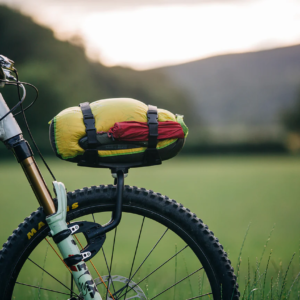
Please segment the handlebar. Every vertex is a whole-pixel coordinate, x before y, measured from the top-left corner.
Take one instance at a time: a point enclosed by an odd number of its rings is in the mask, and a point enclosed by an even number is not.
[[[1,121],[4,119],[21,104],[25,100],[26,96],[26,90],[23,84],[19,82],[16,81],[18,81],[12,74],[14,71],[17,75],[17,71],[14,67],[14,61],[10,59],[3,55],[0,55],[0,88],[2,88],[7,84],[11,84],[12,81],[18,83],[13,83],[18,85],[22,90],[23,94],[21,99],[19,99],[19,103],[12,108],[12,109],[8,111],[3,115],[2,116],[3,111],[0,112],[1,113],[0,120]]]

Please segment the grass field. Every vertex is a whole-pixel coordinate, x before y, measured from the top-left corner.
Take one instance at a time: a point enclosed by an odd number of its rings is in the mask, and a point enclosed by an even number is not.
[[[129,177],[125,180],[126,184],[144,187],[169,196],[187,207],[206,223],[219,239],[228,253],[234,267],[237,265],[240,249],[248,226],[251,222],[250,228],[243,251],[239,277],[242,288],[247,277],[248,267],[248,258],[251,271],[256,268],[257,260],[259,261],[270,232],[275,224],[275,228],[268,243],[262,263],[262,269],[265,267],[269,253],[273,249],[269,267],[270,277],[275,276],[281,267],[283,275],[292,256],[296,252],[290,272],[294,276],[300,271],[299,266],[300,220],[299,216],[300,208],[300,157],[190,157],[188,158],[177,158],[165,162],[160,166],[130,170]],[[1,221],[0,242],[4,243],[7,238],[20,222],[37,207],[37,203],[18,163],[1,162],[0,175],[1,184],[0,217]],[[113,181],[108,170],[89,169],[78,167],[74,164],[61,161],[57,159],[50,159],[49,163],[58,180],[64,182],[69,191],[87,186],[112,183]],[[50,183],[51,179],[38,162],[44,173],[46,181]]]

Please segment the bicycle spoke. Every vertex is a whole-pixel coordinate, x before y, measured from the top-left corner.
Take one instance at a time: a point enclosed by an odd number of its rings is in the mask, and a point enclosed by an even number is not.
[[[175,258],[175,284],[177,280],[177,255]],[[175,300],[176,294],[176,286],[174,289],[174,296],[173,300]],[[177,244],[175,244],[175,254],[177,251]]]
[[[73,275],[71,272],[71,288],[70,297],[72,297],[73,293]]]
[[[206,294],[201,295],[191,298],[185,300],[188,300],[197,299],[202,297],[212,295],[212,293],[208,293]]]
[[[109,270],[109,274],[108,283],[109,283],[111,279],[111,274],[110,276],[112,267],[114,252],[115,245],[117,230],[117,226],[115,229],[113,244],[111,258],[110,266]],[[108,290],[108,286],[107,284],[107,289],[106,298],[107,300]]]
[[[109,276],[109,280],[111,278],[111,274],[109,269],[106,257],[104,250],[104,248],[102,245],[102,250],[105,261]],[[113,281],[112,280],[112,284],[114,292],[115,294],[115,289]]]
[[[31,285],[18,282],[16,282],[17,284],[30,287],[34,288],[48,291],[61,294],[68,295],[69,297],[69,294],[62,292],[57,291],[48,289],[35,286]]]
[[[51,277],[58,282],[63,286],[69,290],[70,291],[71,291],[70,288],[69,288],[56,278],[48,272],[41,267],[36,263],[28,257],[27,259],[30,261],[42,270]],[[73,292],[75,295],[79,297],[79,295],[74,292]]]
[[[70,273],[72,273],[70,269],[66,264],[62,258],[54,248],[51,243],[46,237],[45,239],[48,244],[49,244],[53,251],[54,251],[61,261],[63,263]]]
[[[173,287],[185,280],[194,274],[198,272],[204,268],[202,267],[195,271],[190,274],[177,282],[171,286],[155,296],[148,300],[156,299],[155,298],[161,295]]]
[[[126,299],[127,292],[129,283],[130,283],[131,279],[132,270],[133,268],[136,256],[136,255],[138,248],[141,235],[144,223],[145,217],[143,217],[143,218],[139,234],[137,243],[135,251],[134,256],[131,267],[130,273],[128,279],[129,279],[127,284],[126,285],[126,289],[124,299]]]
[[[146,279],[154,273],[163,266],[175,257],[189,246],[187,245],[179,251],[174,255],[171,257],[158,267],[146,276],[137,283],[130,288],[128,292],[130,291]],[[116,292],[118,293],[120,291],[122,292],[124,290],[124,286],[123,288]],[[120,299],[124,294],[119,297]]]
[[[151,250],[143,261],[132,276],[129,280],[127,284],[119,290],[116,293],[120,294],[128,285],[131,280],[132,280],[135,275],[145,262],[156,247],[165,235],[169,229],[167,228],[160,238],[159,239]]]
[[[110,291],[109,290],[111,276],[110,271],[108,267],[108,265],[105,254],[103,245],[102,248],[102,250],[106,264],[109,275],[108,283],[107,286],[106,286],[99,273],[96,269],[94,265],[90,259],[90,261],[96,272],[99,277],[99,278],[102,282],[106,288],[107,290],[106,297],[107,299],[108,293],[109,293],[111,297],[113,297]],[[94,215],[94,213],[92,213],[92,217],[95,224],[96,223]],[[115,293],[115,289],[113,281],[111,281],[113,288],[113,289]]]
[[[135,275],[145,262],[147,260],[150,255],[154,250],[159,243],[165,235],[169,229],[168,230],[168,227],[159,239],[151,250],[143,261],[137,269],[133,275],[131,279],[132,279]]]
[[[45,267],[47,257],[48,249],[49,245],[47,245],[45,256],[43,267],[44,269]],[[44,272],[43,270],[41,278],[41,282],[40,284],[42,287],[43,282],[43,278]],[[39,291],[39,298],[38,299],[40,300],[40,288]]]

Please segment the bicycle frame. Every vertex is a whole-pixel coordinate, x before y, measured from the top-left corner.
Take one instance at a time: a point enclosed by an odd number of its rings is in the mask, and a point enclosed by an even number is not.
[[[37,289],[40,297],[40,290],[59,293],[61,291],[43,288],[45,282],[39,283],[38,273],[27,285],[27,280],[21,283],[22,277],[27,278],[34,272],[28,271],[27,259],[55,279],[45,268],[48,244],[46,248],[40,247],[41,251],[37,250],[38,258],[45,250],[44,268],[30,259],[31,253],[44,237],[56,253],[61,258],[46,237],[47,234],[52,237],[58,248],[64,263],[71,273],[71,289],[58,280],[63,286],[71,291],[70,300],[103,300],[96,286],[102,282],[106,300],[139,298],[140,299],[149,299],[147,281],[145,293],[138,285],[164,266],[164,277],[156,273],[153,286],[155,295],[153,299],[168,291],[168,298],[182,297],[175,286],[203,269],[202,277],[194,278],[195,285],[201,281],[201,290],[195,294],[192,290],[192,285],[189,281],[192,299],[211,295],[216,299],[239,299],[239,294],[233,269],[222,246],[205,224],[186,208],[174,200],[155,192],[134,187],[124,187],[124,180],[130,168],[160,164],[161,158],[150,152],[144,157],[143,161],[123,162],[113,161],[109,163],[101,158],[101,154],[88,146],[87,150],[92,150],[97,159],[79,159],[78,166],[110,169],[115,180],[114,185],[85,188],[71,193],[68,200],[65,187],[62,182],[57,182],[48,166],[40,155],[54,179],[53,186],[57,201],[52,196],[34,158],[33,153],[28,143],[23,137],[22,132],[12,113],[19,105],[24,110],[21,105],[26,96],[26,90],[18,79],[18,75],[12,61],[0,55],[0,89],[7,84],[14,85],[23,90],[23,97],[19,96],[19,103],[10,110],[0,92],[0,139],[13,153],[20,164],[37,199],[44,212],[40,208],[22,223],[3,246],[0,259],[1,270],[0,275],[1,283],[0,298],[5,299],[16,296],[19,291],[22,299],[22,290],[14,289],[17,284]],[[111,273],[117,232],[115,229],[113,241],[110,267],[109,268],[103,246],[107,233],[119,225],[122,214],[122,207],[127,213],[143,217],[128,278]],[[175,253],[152,271],[148,266],[147,275],[140,280],[141,268],[169,229],[175,236]],[[145,250],[147,254],[135,272],[134,268],[145,218],[154,222],[154,228],[165,227],[164,231],[149,252],[147,250],[152,232],[148,232]],[[99,278],[93,279],[85,263],[98,253],[101,247],[108,274],[102,277],[91,262]],[[177,268],[177,255],[188,248],[191,253],[190,265],[197,265],[197,269],[190,274],[183,256],[182,268]],[[94,213],[105,213],[112,210],[112,218],[107,224],[101,225],[96,223]],[[84,221],[66,222],[67,212],[67,201],[72,209],[68,216],[69,220],[91,214],[94,222]],[[74,233],[83,233],[88,244],[80,251],[73,237]],[[149,108],[147,114],[149,126],[148,142],[150,138],[150,124],[157,124],[157,113],[149,113]],[[166,239],[165,244],[171,247],[161,248],[166,253],[173,252],[171,240]],[[175,257],[175,284],[170,274],[174,266],[168,263]],[[122,269],[126,250],[126,246],[120,253]],[[177,281],[177,274],[182,271],[189,274]],[[80,296],[73,291],[74,280],[78,288]],[[186,244],[177,252],[177,242]],[[164,290],[158,293],[154,290],[160,285]],[[131,280],[136,276],[140,278],[137,284]],[[129,230],[124,225],[126,241]],[[183,287],[183,294],[188,297],[186,292]],[[10,73],[15,72],[17,79]],[[110,292],[111,283],[114,293]],[[90,130],[86,125],[86,134]],[[125,200],[123,206],[123,191]],[[56,269],[53,263],[51,269]],[[26,121],[27,130],[30,132]],[[103,219],[103,214],[98,218]],[[119,284],[114,287],[114,282]],[[79,207],[77,211],[71,211]],[[45,226],[45,220],[49,227]],[[206,292],[208,286],[210,292]],[[61,269],[57,268],[58,274]],[[96,128],[91,129],[97,132]]]

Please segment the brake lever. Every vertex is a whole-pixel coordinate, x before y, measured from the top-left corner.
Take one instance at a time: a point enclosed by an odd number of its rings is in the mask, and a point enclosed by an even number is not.
[[[11,71],[5,69],[3,70],[5,75],[6,79],[16,81],[18,80],[11,74]]]
[[[14,71],[14,61],[12,61],[12,60],[8,58],[3,55],[0,55],[0,67],[1,67],[8,70],[13,71]]]
[[[3,88],[5,85],[5,81],[10,80],[16,81],[16,79],[10,72],[15,70],[14,65],[14,61],[13,61],[5,56],[4,55],[0,55],[0,79],[2,80],[0,83],[0,88]]]

